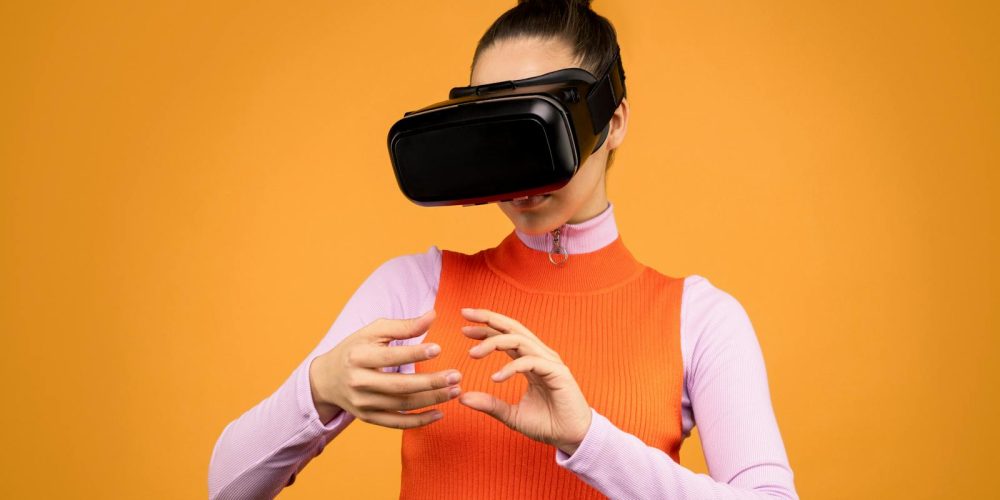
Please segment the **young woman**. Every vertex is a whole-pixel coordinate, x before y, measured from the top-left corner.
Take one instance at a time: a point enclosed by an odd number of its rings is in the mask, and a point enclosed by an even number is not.
[[[403,430],[401,498],[797,498],[792,474],[772,409],[763,358],[749,318],[738,301],[700,275],[672,278],[639,263],[623,244],[605,188],[606,172],[626,134],[630,108],[624,98],[611,120],[607,139],[561,190],[497,204],[515,227],[497,246],[471,255],[430,247],[426,253],[398,256],[379,266],[357,290],[320,343],[276,392],[224,428],[210,462],[209,487],[211,498],[270,498],[295,481],[296,474],[355,419]],[[589,0],[528,1],[501,15],[480,40],[473,59],[470,85],[524,78],[567,67],[581,67],[595,74],[614,58],[618,38],[611,24],[589,8]],[[697,422],[711,476],[695,473],[679,464],[679,447]]]

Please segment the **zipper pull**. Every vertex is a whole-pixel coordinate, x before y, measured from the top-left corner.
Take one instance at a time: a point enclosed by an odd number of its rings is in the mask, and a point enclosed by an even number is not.
[[[568,259],[568,251],[564,248],[560,239],[561,235],[561,227],[560,227],[553,230],[551,233],[553,237],[553,241],[552,250],[548,253],[548,257],[551,263],[557,266],[563,265]],[[554,255],[560,256],[562,257],[554,257]]]

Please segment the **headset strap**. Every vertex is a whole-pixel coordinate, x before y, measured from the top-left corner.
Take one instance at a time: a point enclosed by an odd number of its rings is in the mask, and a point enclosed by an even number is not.
[[[614,58],[605,69],[603,73],[591,87],[586,97],[593,127],[593,133],[596,134],[605,128],[626,93],[625,82],[625,75],[620,56],[620,48],[616,45]]]

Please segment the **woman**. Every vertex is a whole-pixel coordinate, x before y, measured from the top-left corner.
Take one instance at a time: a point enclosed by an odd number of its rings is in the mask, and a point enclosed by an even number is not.
[[[497,203],[515,227],[498,246],[469,255],[431,247],[426,253],[394,257],[375,270],[350,299],[324,339],[275,393],[228,425],[217,442],[210,465],[209,487],[212,498],[269,498],[294,481],[297,473],[356,418],[377,425],[403,429],[401,498],[797,498],[793,477],[771,406],[762,354],[748,317],[738,301],[700,276],[668,277],[636,261],[619,236],[605,186],[606,172],[626,133],[630,108],[624,98],[611,120],[607,138],[565,186],[548,194]],[[567,67],[581,67],[595,74],[613,58],[618,43],[613,25],[590,9],[588,0],[523,1],[496,20],[480,41],[472,63],[471,85],[524,78]],[[711,475],[695,474],[678,463],[680,445],[697,423]]]

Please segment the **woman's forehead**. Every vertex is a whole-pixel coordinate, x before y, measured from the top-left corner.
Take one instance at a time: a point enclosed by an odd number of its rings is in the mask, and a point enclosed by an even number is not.
[[[474,85],[527,78],[557,70],[577,66],[577,62],[566,44],[556,39],[518,38],[498,42],[481,52],[471,75],[470,85]]]

